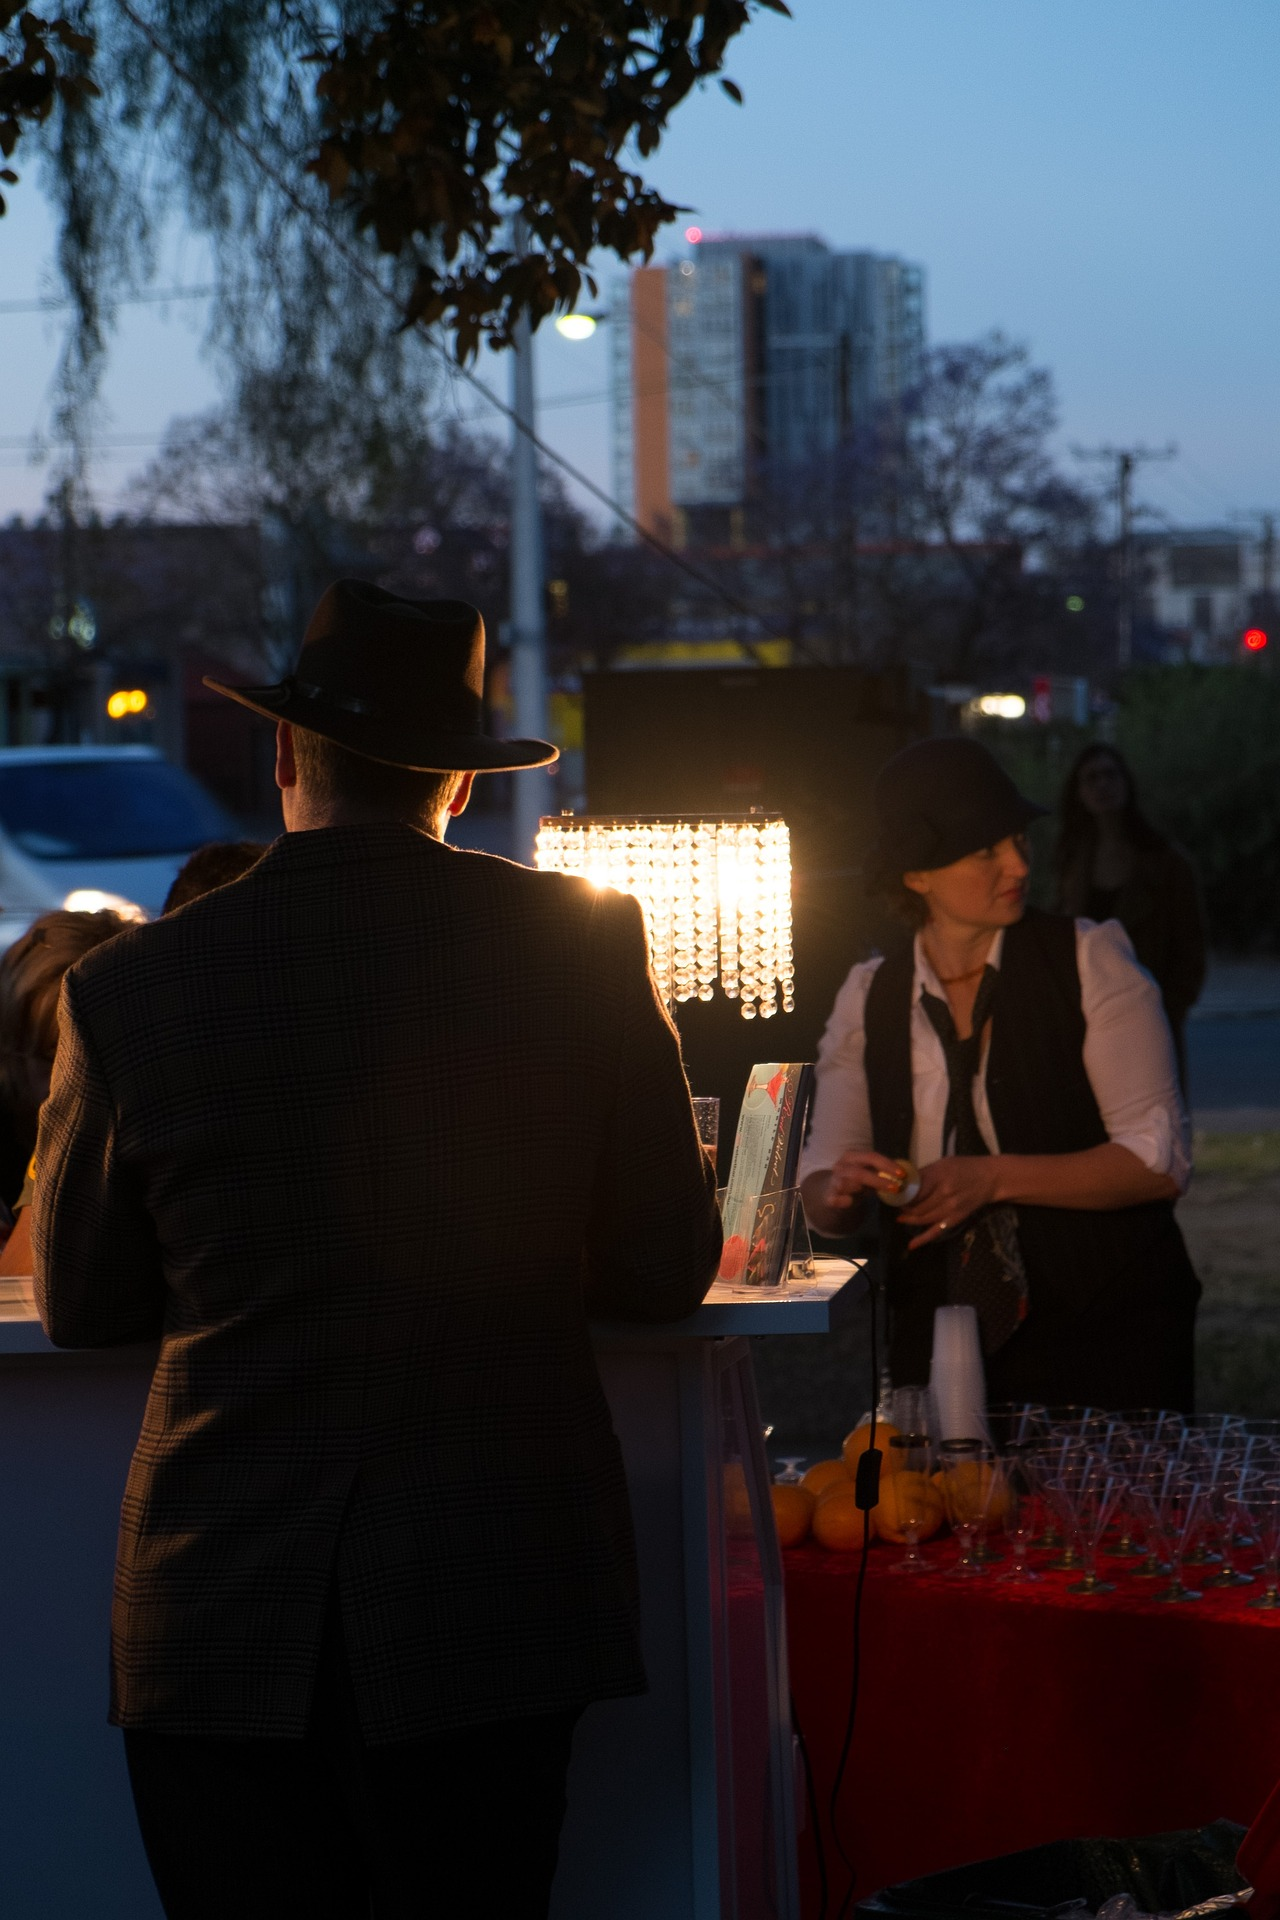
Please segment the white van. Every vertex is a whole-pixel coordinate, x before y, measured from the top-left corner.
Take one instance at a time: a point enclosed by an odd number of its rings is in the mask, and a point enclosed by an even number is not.
[[[241,839],[244,832],[216,800],[185,770],[172,765],[153,747],[47,746],[0,748],[0,913],[10,925],[0,931],[0,947],[22,930],[11,921],[64,905],[88,908],[129,903],[157,916],[176,873],[193,849],[211,842]]]

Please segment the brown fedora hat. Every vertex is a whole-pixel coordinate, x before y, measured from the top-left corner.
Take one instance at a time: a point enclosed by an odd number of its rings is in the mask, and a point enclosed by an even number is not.
[[[234,688],[206,676],[204,685],[271,719],[289,721],[370,759],[415,770],[509,771],[548,765],[558,758],[558,748],[541,740],[499,740],[483,732],[484,621],[476,608],[462,601],[407,599],[361,580],[343,579],[328,588],[319,601],[303,639],[295,672],[275,686]]]

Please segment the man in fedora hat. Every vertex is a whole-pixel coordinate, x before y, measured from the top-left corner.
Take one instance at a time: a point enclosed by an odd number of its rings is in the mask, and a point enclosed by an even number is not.
[[[546,1914],[573,1722],[588,1702],[643,1690],[626,1485],[588,1339],[588,1312],[658,1322],[690,1313],[709,1286],[721,1244],[712,1173],[698,1144],[676,1039],[649,975],[641,913],[634,899],[442,844],[477,771],[545,766],[556,753],[546,742],[492,740],[482,731],[483,622],[470,605],[410,600],[344,580],[319,601],[293,675],[276,687],[216,689],[274,719],[286,832],[244,878],[106,945],[67,975],[53,1088],[42,1118],[34,1222],[37,1299],[51,1339],[77,1347],[161,1338],[159,1362],[123,1503],[113,1621],[112,1720],[123,1728],[140,1824],[166,1914],[192,1920],[447,1913],[514,1916]]]

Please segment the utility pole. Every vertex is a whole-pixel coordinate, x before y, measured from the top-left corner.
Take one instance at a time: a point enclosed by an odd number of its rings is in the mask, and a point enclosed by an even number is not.
[[[1095,449],[1072,448],[1077,458],[1103,460],[1115,463],[1115,493],[1117,512],[1117,668],[1123,672],[1132,664],[1135,593],[1135,574],[1132,529],[1133,517],[1132,486],[1134,471],[1140,463],[1167,460],[1176,456],[1177,446],[1171,443],[1162,449],[1151,449],[1141,445],[1129,448],[1102,447]]]
[[[1247,616],[1250,621],[1259,620],[1265,627],[1273,621],[1275,614],[1275,576],[1277,515],[1274,509],[1254,509],[1233,513],[1233,521],[1261,529],[1259,541],[1260,575],[1260,591],[1256,609],[1250,609]]]
[[[543,534],[538,489],[537,452],[533,437],[535,426],[533,338],[527,311],[515,322],[512,373],[513,428],[510,551],[510,612],[509,639],[515,734],[520,737],[546,738],[548,715]],[[554,786],[550,769],[535,769],[512,774],[512,854],[517,861],[532,864],[539,817],[552,809]]]
[[[1276,518],[1273,513],[1268,512],[1261,515],[1262,533],[1261,551],[1262,561],[1262,583],[1263,603],[1269,619],[1273,603],[1273,596]]]

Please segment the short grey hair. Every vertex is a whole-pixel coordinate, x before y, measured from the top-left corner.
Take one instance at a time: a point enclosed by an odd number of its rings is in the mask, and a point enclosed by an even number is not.
[[[294,755],[299,784],[309,799],[323,803],[342,802],[353,803],[434,831],[440,815],[455,795],[461,775],[458,771],[417,770],[386,764],[350,750],[317,733],[294,725],[292,729]]]

